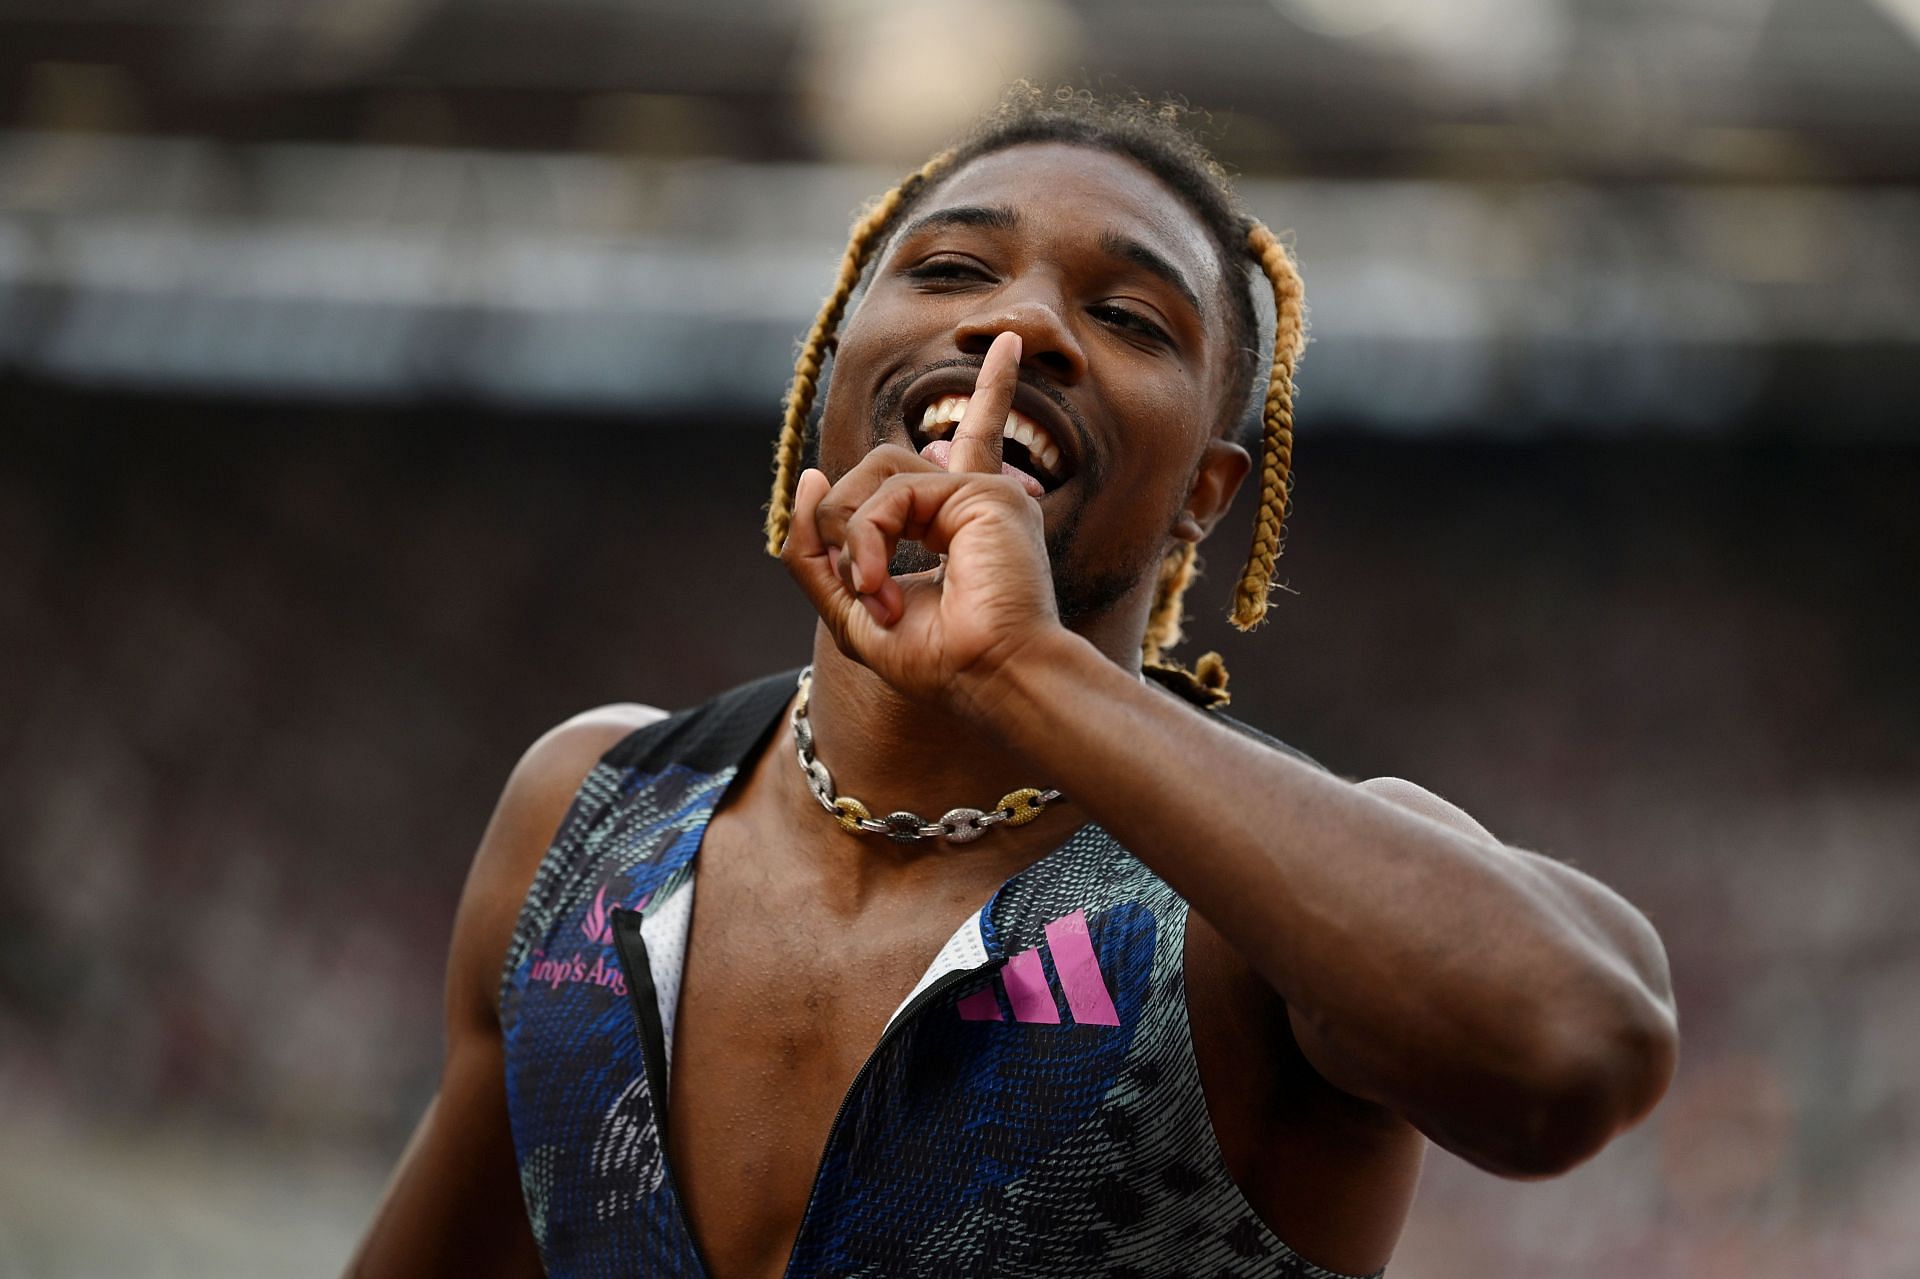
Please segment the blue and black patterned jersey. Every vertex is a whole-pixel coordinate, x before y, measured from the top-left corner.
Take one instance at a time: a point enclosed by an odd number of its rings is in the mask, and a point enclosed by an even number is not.
[[[1225,1168],[1206,1109],[1189,1034],[1182,967],[1187,904],[1105,832],[1091,824],[1004,883],[978,914],[961,922],[892,1019],[852,1087],[829,1135],[788,1268],[789,1279],[836,1277],[1274,1276],[1343,1279],[1296,1256],[1255,1214]],[[527,1209],[546,1269],[557,1279],[704,1275],[658,1135],[701,837],[726,788],[776,728],[795,677],[764,679],[627,736],[589,773],[535,878],[517,924],[499,992],[508,1103]]]

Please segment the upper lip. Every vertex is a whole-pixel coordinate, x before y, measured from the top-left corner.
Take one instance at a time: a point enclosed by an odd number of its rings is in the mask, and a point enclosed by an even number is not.
[[[1036,422],[1051,438],[1061,455],[1061,484],[1079,474],[1089,448],[1083,424],[1035,384],[1023,379],[1016,386],[1012,407]],[[978,378],[978,364],[937,368],[912,381],[904,396],[905,417],[904,424],[910,439],[924,446],[919,425],[927,407],[945,396],[973,396]]]

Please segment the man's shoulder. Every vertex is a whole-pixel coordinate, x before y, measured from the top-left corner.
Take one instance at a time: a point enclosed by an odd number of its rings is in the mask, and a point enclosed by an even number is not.
[[[672,718],[669,711],[637,701],[604,704],[578,713],[547,730],[526,749],[509,785],[542,792],[555,784],[568,784],[569,793],[610,750],[636,733]]]
[[[585,780],[605,757],[637,734],[670,718],[666,711],[640,702],[604,704],[578,713],[547,730],[524,751],[507,779],[480,855],[482,865],[496,865],[512,880],[531,873],[531,866],[565,816]]]
[[[1229,702],[1224,668],[1216,653],[1203,655],[1195,670],[1190,670],[1176,663],[1149,663],[1142,668],[1142,676],[1148,683],[1161,689],[1242,735],[1324,771],[1332,771],[1305,751],[1226,712],[1224,708]]]
[[[656,768],[672,761],[698,766],[731,762],[759,737],[794,690],[795,673],[782,672],[738,685],[682,709],[671,710],[640,702],[611,702],[582,711],[548,729],[524,751],[509,780],[504,801],[513,807],[558,820],[583,782],[600,763],[619,770]]]
[[[1325,765],[1302,749],[1221,710],[1215,709],[1209,712],[1217,721],[1245,736],[1321,770],[1331,772]]]
[[[456,919],[448,997],[450,1014],[462,1014],[457,1024],[475,1032],[498,1033],[497,982],[523,902],[537,870],[583,782],[605,754],[623,740],[665,718],[665,711],[638,703],[614,703],[581,712],[547,730],[525,750],[509,776],[473,860]]]

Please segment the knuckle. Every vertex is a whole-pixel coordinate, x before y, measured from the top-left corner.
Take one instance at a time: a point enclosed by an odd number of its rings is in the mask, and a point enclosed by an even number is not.
[[[912,493],[918,486],[922,477],[904,473],[899,473],[888,478],[875,493],[874,500],[896,500],[901,497]]]
[[[912,450],[897,443],[886,442],[873,447],[854,468],[855,472],[892,474],[926,461]]]

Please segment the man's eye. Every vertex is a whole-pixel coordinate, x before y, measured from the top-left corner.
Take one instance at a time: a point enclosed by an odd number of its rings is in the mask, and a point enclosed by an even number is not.
[[[1163,343],[1169,343],[1170,339],[1160,327],[1138,313],[1127,308],[1109,304],[1092,307],[1092,313],[1099,319]]]
[[[906,273],[910,278],[918,280],[986,279],[986,272],[980,265],[962,259],[948,258],[937,258],[919,264],[909,269]]]

